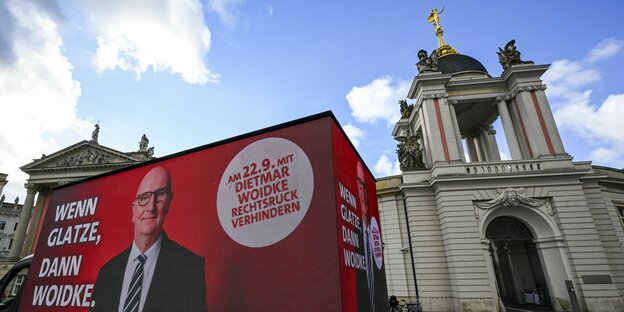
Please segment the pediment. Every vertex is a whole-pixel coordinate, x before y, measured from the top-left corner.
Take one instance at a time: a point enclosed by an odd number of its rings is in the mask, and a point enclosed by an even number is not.
[[[24,172],[68,168],[93,167],[107,166],[119,164],[126,164],[139,162],[144,160],[130,156],[122,152],[103,146],[91,141],[83,141],[78,143],[47,156],[37,159],[21,168]]]

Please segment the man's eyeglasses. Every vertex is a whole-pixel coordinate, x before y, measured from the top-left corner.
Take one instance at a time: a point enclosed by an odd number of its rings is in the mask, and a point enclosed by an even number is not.
[[[137,202],[140,206],[144,206],[148,204],[153,194],[156,202],[163,202],[167,200],[170,196],[170,190],[167,188],[162,188],[154,191],[150,191],[140,194],[136,197]]]

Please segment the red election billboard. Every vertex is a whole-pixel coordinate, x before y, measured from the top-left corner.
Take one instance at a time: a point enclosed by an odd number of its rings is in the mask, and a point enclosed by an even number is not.
[[[154,160],[146,163],[56,188],[49,195],[38,237],[35,255],[21,299],[20,310],[31,311],[387,311],[387,293],[374,178],[352,146],[330,111]]]

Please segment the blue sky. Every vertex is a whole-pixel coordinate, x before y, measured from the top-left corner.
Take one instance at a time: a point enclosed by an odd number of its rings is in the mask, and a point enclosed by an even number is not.
[[[437,48],[433,27],[425,22],[430,9],[445,7],[441,19],[446,41],[462,53],[480,60],[494,77],[502,73],[495,51],[513,38],[524,59],[553,66],[543,79],[548,86],[547,93],[567,151],[577,160],[593,160],[594,164],[624,168],[624,85],[620,76],[624,66],[624,6],[621,2],[553,1],[298,1],[237,0],[81,1],[8,0],[0,2],[0,167],[0,172],[8,173],[10,182],[4,189],[9,202],[18,194],[23,202],[25,176],[18,168],[45,153],[50,153],[89,137],[95,122],[101,122],[100,143],[122,151],[136,151],[141,134],[146,133],[158,157],[330,109],[350,135],[369,167],[379,177],[397,173],[395,146],[390,133],[399,113],[397,101],[403,98],[416,73],[417,50]]]

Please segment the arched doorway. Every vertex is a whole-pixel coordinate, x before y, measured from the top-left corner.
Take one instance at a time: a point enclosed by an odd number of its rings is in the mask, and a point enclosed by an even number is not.
[[[506,306],[520,306],[529,305],[533,307],[539,307],[543,310],[551,307],[550,295],[546,280],[532,233],[524,223],[518,219],[508,216],[499,216],[492,220],[486,228],[486,236],[490,243],[491,253],[500,297]]]

